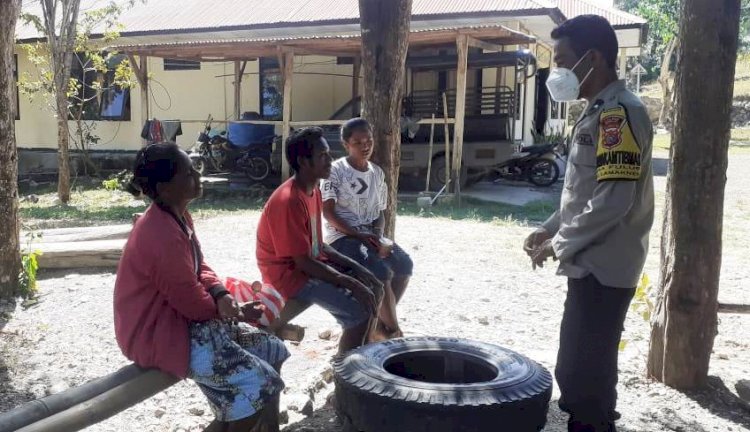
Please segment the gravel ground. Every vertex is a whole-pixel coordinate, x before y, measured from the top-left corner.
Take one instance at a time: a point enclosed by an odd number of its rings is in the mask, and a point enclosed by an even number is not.
[[[416,265],[410,288],[398,311],[408,335],[437,335],[477,339],[504,346],[531,357],[550,369],[554,368],[559,326],[566,286],[550,267],[533,272],[520,245],[531,227],[501,220],[495,223],[402,217],[398,223],[397,241],[412,255]],[[106,374],[125,364],[113,337],[111,297],[114,278],[113,274],[47,274],[40,283],[41,302],[29,308],[5,304],[0,311],[0,411]],[[750,316],[722,314],[711,364],[711,387],[701,392],[683,394],[644,378],[649,326],[637,313],[629,313],[624,338],[627,343],[620,357],[619,409],[623,415],[618,424],[621,431],[750,431],[750,406],[738,398],[734,385],[741,379],[750,379]],[[285,397],[292,423],[302,419],[300,405],[310,404],[305,395],[314,395],[314,415],[287,427],[288,431],[339,431],[330,408],[322,406],[331,386],[326,383],[327,367],[335,342],[321,339],[327,329],[336,330],[333,319],[314,308],[299,318],[298,323],[308,327],[308,336],[299,346],[291,346],[294,353],[283,373],[289,389]],[[750,304],[750,256],[744,252],[750,232],[750,196],[743,186],[743,169],[750,161],[750,154],[732,155],[727,190],[724,257],[720,301]],[[94,431],[194,431],[211,420],[208,407],[196,386],[182,382],[167,391],[87,430]],[[199,221],[197,227],[207,259],[220,274],[257,278],[253,249],[258,213],[245,214]],[[646,271],[654,282],[658,280],[659,214]],[[555,388],[546,431],[565,431],[565,419],[555,405],[559,394]],[[658,203],[663,203],[664,177],[657,177]]]

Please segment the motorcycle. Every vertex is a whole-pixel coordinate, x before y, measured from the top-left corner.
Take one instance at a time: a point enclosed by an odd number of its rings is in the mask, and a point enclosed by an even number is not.
[[[535,145],[522,147],[519,151],[513,154],[511,158],[492,168],[492,174],[495,181],[502,179],[516,181],[528,181],[533,184],[540,187],[547,187],[557,182],[560,175],[560,170],[557,160],[562,158],[556,144],[539,144]]]
[[[241,172],[254,181],[262,181],[269,177],[271,170],[270,159],[271,143],[252,143],[246,147],[236,146],[227,136],[226,131],[217,132],[213,131],[211,125],[213,118],[209,116],[196,142],[189,155],[194,168],[202,175],[232,172]]]

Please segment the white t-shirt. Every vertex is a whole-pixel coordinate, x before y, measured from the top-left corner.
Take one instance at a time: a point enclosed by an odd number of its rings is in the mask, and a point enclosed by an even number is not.
[[[368,162],[367,171],[360,171],[352,167],[344,157],[333,162],[330,177],[321,183],[322,201],[332,200],[336,201],[335,210],[336,214],[353,228],[359,231],[371,231],[373,222],[379,218],[381,212],[387,208],[387,189],[383,170],[375,164]],[[329,222],[325,220],[325,242],[330,244],[346,235],[336,230]]]

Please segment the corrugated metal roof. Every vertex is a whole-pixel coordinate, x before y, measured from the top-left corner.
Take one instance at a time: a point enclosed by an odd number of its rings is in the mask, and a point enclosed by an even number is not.
[[[155,44],[151,43],[143,44],[113,45],[112,49],[127,48],[152,47],[203,46],[201,45],[221,44],[263,43],[298,41],[323,40],[340,39],[340,40],[353,39],[357,39],[361,37],[361,32],[352,32],[333,35],[282,36],[270,37],[246,38],[225,39],[215,40],[211,39],[167,42]],[[507,29],[504,25],[496,24],[497,25],[443,26],[435,26],[427,28],[412,30],[412,33],[421,33],[453,30]],[[514,31],[508,28],[508,32]]]
[[[125,27],[121,35],[175,32],[192,32],[212,30],[217,31],[241,28],[266,28],[323,24],[356,23],[359,15],[358,0],[149,0],[145,3],[139,2],[123,14],[119,21]],[[588,13],[596,13],[606,16],[615,26],[638,24],[646,22],[638,17],[615,10],[600,7],[583,0],[561,0],[557,3],[547,0],[413,0],[412,20],[426,19],[436,16],[491,14],[545,15],[558,13],[557,4],[567,17]],[[17,38],[23,40],[38,37],[35,29],[19,21],[16,32]],[[82,0],[81,11],[90,10],[105,6],[112,0]],[[39,0],[24,0],[24,12],[40,13]]]
[[[612,7],[608,7],[595,4],[587,0],[557,0],[557,5],[565,16],[570,19],[582,15],[591,14],[603,16],[615,27],[644,25],[647,21],[640,17],[620,10]]]
[[[358,0],[183,0],[148,0],[145,4],[138,2],[134,7],[123,14],[119,21],[124,27],[123,34],[174,31],[182,31],[262,26],[297,25],[320,23],[357,22],[359,15]],[[520,11],[543,13],[556,6],[547,0],[413,0],[412,17],[416,19],[437,15],[484,13],[504,13]],[[35,30],[19,23],[17,38],[24,39],[36,37]],[[108,2],[104,0],[82,0],[82,10],[100,7]],[[24,0],[24,11],[39,13],[38,0]]]

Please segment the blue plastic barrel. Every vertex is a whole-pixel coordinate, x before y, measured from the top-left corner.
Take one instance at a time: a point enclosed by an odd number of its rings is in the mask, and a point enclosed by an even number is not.
[[[246,147],[261,142],[262,138],[274,135],[275,129],[274,125],[263,125],[229,122],[227,126],[227,137],[236,147]]]

